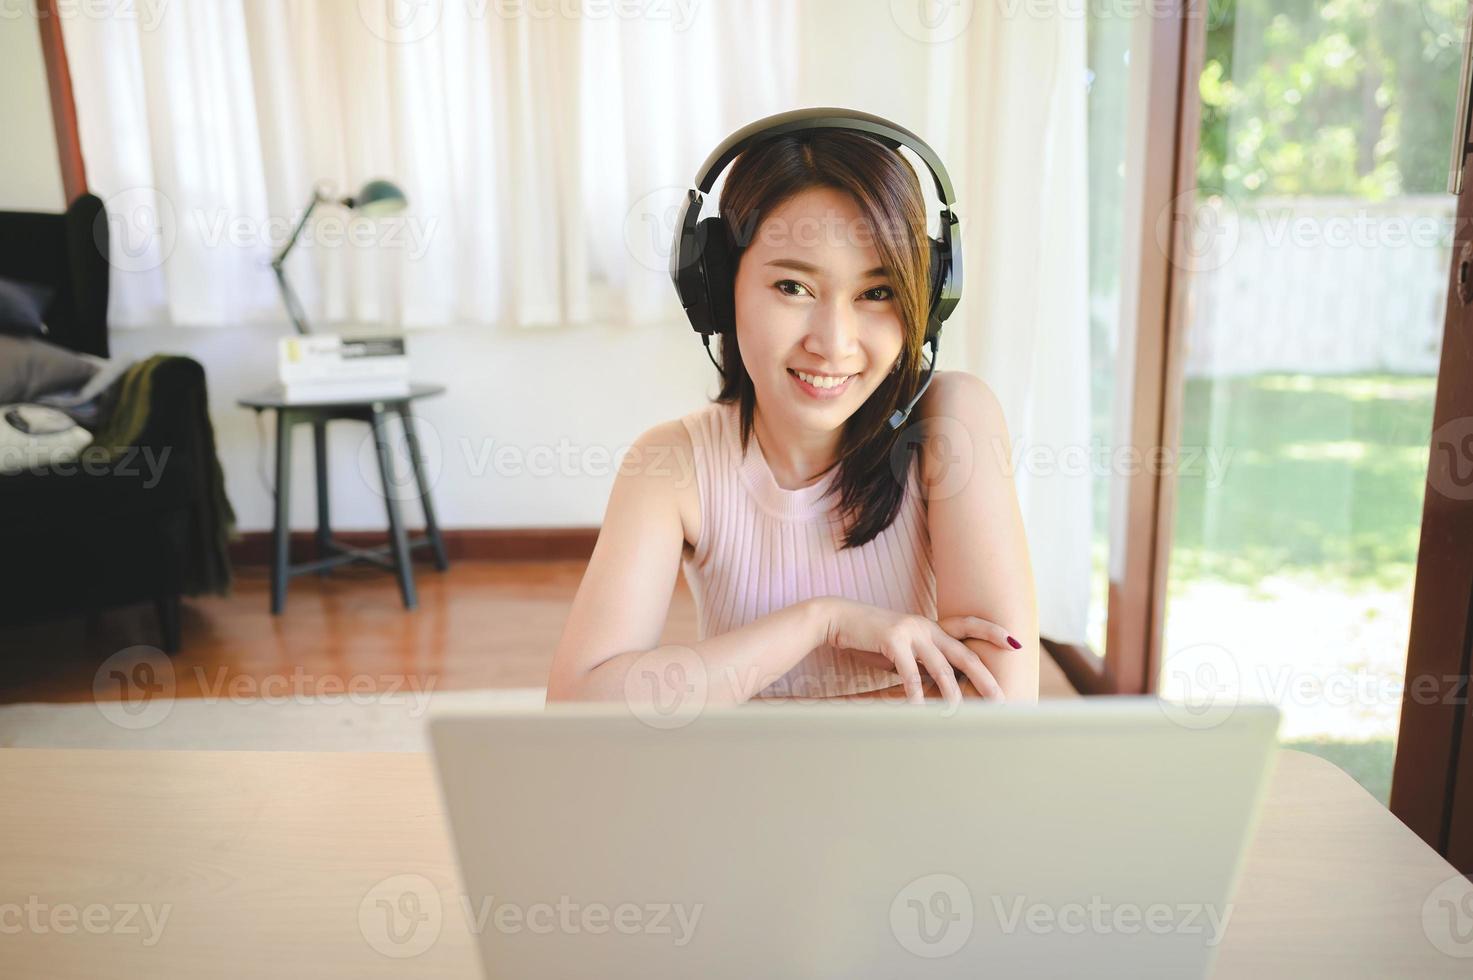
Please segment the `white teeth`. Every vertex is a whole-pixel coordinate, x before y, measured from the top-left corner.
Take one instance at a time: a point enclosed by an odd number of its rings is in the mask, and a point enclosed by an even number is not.
[[[809,374],[799,371],[794,371],[800,378],[817,388],[831,388],[841,385],[853,376],[847,376],[839,378],[827,378]]]

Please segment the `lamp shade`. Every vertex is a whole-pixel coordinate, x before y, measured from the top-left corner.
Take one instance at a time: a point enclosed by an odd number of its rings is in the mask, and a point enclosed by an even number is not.
[[[366,182],[355,197],[344,199],[344,204],[370,217],[392,214],[403,210],[407,205],[407,199],[398,186],[387,180],[378,179]]]

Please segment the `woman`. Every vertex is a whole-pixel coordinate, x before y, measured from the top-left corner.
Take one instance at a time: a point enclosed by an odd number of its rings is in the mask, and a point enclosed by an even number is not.
[[[779,135],[750,144],[733,162],[719,201],[728,250],[736,259],[729,299],[733,322],[721,328],[721,391],[714,403],[641,434],[620,466],[599,537],[554,655],[547,700],[676,699],[696,691],[706,704],[774,697],[990,698],[1024,703],[1038,699],[1038,643],[1033,578],[1016,494],[1005,466],[1011,444],[998,402],[984,382],[965,372],[937,372],[907,421],[895,431],[886,420],[920,391],[931,259],[920,182],[904,156],[862,132],[827,128]],[[691,646],[659,645],[676,576],[682,567],[697,602],[700,641]]]

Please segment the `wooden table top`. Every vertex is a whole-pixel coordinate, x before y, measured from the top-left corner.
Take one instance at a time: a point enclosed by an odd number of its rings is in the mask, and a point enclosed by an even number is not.
[[[479,972],[429,756],[412,753],[0,749],[0,976],[32,978],[165,977],[476,978]],[[1473,886],[1344,773],[1316,756],[1282,750],[1244,870],[1213,976],[1254,978],[1473,977]],[[384,941],[374,903],[390,891],[396,899],[418,884],[440,910],[415,937],[416,956],[395,958],[407,949]]]

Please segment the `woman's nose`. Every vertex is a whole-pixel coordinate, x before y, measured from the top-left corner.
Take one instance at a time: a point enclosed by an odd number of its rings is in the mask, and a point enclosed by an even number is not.
[[[809,352],[823,359],[827,366],[836,367],[849,363],[857,342],[858,320],[851,304],[836,299],[818,305],[813,318],[807,345]]]

